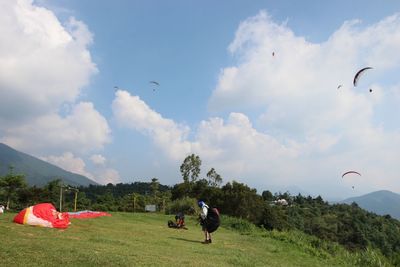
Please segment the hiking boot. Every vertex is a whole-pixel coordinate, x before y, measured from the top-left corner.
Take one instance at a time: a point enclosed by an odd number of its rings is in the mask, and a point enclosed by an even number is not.
[[[210,240],[206,240],[201,243],[203,244],[207,244],[211,243]]]

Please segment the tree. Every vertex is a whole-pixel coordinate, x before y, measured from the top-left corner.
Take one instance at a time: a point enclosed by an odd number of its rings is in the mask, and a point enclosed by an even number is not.
[[[43,197],[42,201],[45,202],[49,202],[55,205],[56,207],[57,203],[59,206],[60,194],[60,187],[61,187],[63,183],[61,179],[56,179],[47,183],[44,187]]]
[[[194,183],[192,184],[191,191],[189,195],[192,198],[201,199],[205,201],[209,199],[204,198],[208,195],[209,191],[210,188],[207,180],[205,179],[199,179]]]
[[[15,169],[11,165],[9,168],[9,173],[5,176],[1,178],[0,179],[0,187],[2,187],[5,192],[5,195],[7,200],[6,205],[6,206],[7,211],[10,207],[11,202],[12,198],[16,197],[17,191],[20,189],[27,187],[27,186],[24,175],[20,174],[16,174],[12,171]]]
[[[156,198],[159,190],[159,182],[157,178],[152,178],[151,183],[150,185],[152,194],[154,197],[155,198]]]
[[[222,181],[222,177],[216,172],[214,168],[211,168],[209,172],[207,174],[208,182],[211,187],[219,187],[221,185]]]
[[[200,171],[201,161],[200,157],[194,154],[191,154],[184,159],[184,161],[180,167],[180,169],[183,179],[184,182],[182,186],[184,189],[184,195],[187,196],[189,195],[193,186],[193,185],[197,180],[200,174]]]
[[[194,182],[197,180],[200,174],[200,167],[202,162],[201,161],[200,157],[194,154],[191,154],[184,159],[184,161],[180,167],[180,169],[183,179],[185,183]]]
[[[174,185],[171,191],[171,199],[172,201],[178,199],[185,198],[183,197],[187,196],[188,189],[187,185],[189,185],[184,183],[179,183]]]
[[[221,210],[223,210],[225,214],[250,220],[252,222],[257,222],[263,210],[265,204],[261,196],[257,194],[256,189],[252,189],[245,184],[234,181],[232,183],[228,183],[221,188],[224,200]]]
[[[264,201],[272,201],[274,198],[273,194],[268,190],[266,190],[262,192],[262,197]]]
[[[285,213],[282,209],[282,207],[273,207],[268,205],[264,205],[264,210],[263,208],[261,219],[258,224],[263,226],[265,229],[270,230],[276,229],[277,230],[283,230],[289,228],[288,224],[287,223],[287,217]]]

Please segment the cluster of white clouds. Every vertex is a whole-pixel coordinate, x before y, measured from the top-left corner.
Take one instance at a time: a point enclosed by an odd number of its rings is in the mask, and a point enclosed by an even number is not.
[[[208,166],[214,166],[226,179],[237,179],[255,186],[297,186],[313,192],[329,195],[333,191],[347,193],[354,183],[357,193],[384,188],[400,191],[398,179],[399,168],[396,161],[400,147],[399,127],[389,124],[394,111],[398,111],[398,101],[393,101],[398,93],[398,86],[385,83],[385,72],[400,69],[400,54],[396,52],[400,44],[400,15],[396,14],[368,27],[362,27],[359,21],[346,22],[323,43],[312,43],[294,33],[287,25],[275,23],[264,10],[258,14],[240,23],[234,39],[227,50],[237,59],[237,64],[222,69],[216,86],[209,100],[209,109],[214,113],[229,111],[228,119],[214,117],[200,122],[197,128],[192,130],[195,138],[188,140],[190,129],[162,116],[147,105],[138,97],[123,91],[117,93],[113,105],[114,115],[121,124],[148,135],[161,150],[173,160],[181,159],[190,153],[197,153]],[[374,70],[363,77],[357,88],[353,88],[352,81],[355,72],[363,66],[373,66]],[[362,182],[352,179],[341,181],[341,173],[350,169],[359,170],[363,175]],[[381,110],[385,110],[385,114],[380,116]],[[373,88],[373,92],[369,94],[369,88]],[[394,89],[388,90],[391,85]]]
[[[99,113],[91,102],[79,102],[78,99],[84,87],[89,84],[91,76],[99,72],[91,58],[89,47],[93,40],[92,34],[84,23],[72,17],[63,25],[58,19],[53,12],[45,8],[37,6],[31,0],[17,0],[15,1],[1,1],[0,8],[0,142],[4,142],[17,149],[40,156],[70,171],[85,175],[95,180],[100,181],[112,179],[88,173],[85,169],[85,164],[82,158],[73,156],[75,154],[86,155],[102,149],[105,145],[111,141],[111,130],[106,119]],[[61,156],[43,156],[43,152],[53,154]],[[118,173],[111,176],[118,181]]]
[[[54,151],[61,151],[67,149],[82,153],[89,151],[103,148],[104,144],[108,143],[110,139],[110,129],[106,120],[94,107],[92,103],[88,102],[80,102],[73,106],[72,111],[64,117],[61,116],[55,112],[50,112],[47,114],[33,118],[28,122],[17,125],[13,127],[9,127],[3,130],[4,135],[2,141],[12,145],[13,147],[26,149],[30,151],[39,151],[44,148]]]
[[[100,154],[95,154],[90,157],[90,158],[93,163],[97,165],[104,165],[106,161],[106,158]]]
[[[131,96],[127,91],[121,90],[116,91],[116,97],[112,105],[113,113],[120,125],[139,131],[152,137],[154,143],[165,151],[169,157],[175,160],[180,160],[182,156],[190,152],[190,142],[187,141],[188,127],[180,125],[170,119],[163,118],[162,115],[154,111],[142,100],[137,96]]]
[[[95,169],[94,173],[88,172],[86,169],[86,165],[85,161],[81,158],[76,156],[71,152],[66,152],[59,156],[54,156],[42,157],[43,160],[47,161],[52,164],[56,165],[64,169],[77,174],[83,175],[101,184],[115,183],[120,182],[121,178],[118,172],[114,169],[106,167],[105,162],[106,161],[105,157],[99,154],[95,154],[90,157],[91,161],[101,167]]]
[[[64,169],[74,173],[83,175],[91,179],[94,179],[93,175],[85,170],[86,165],[83,159],[78,157],[75,157],[73,153],[69,152],[65,152],[60,156],[53,156],[43,157],[42,159],[50,163],[60,167]]]

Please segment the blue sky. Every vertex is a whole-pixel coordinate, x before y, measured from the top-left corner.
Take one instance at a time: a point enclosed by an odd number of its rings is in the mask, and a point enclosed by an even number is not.
[[[194,153],[203,159],[202,177],[213,166],[225,181],[237,180],[261,190],[281,191],[292,190],[336,199],[384,189],[400,192],[398,157],[400,149],[399,113],[400,91],[397,73],[399,69],[400,19],[398,1],[323,1],[132,1],[23,0],[2,2],[0,66],[4,73],[0,77],[0,123],[0,140],[19,150],[29,153],[69,170],[83,174],[101,183],[147,181],[156,176],[161,183],[171,185],[181,181],[179,167],[186,155]],[[350,82],[358,69],[368,65],[375,67],[364,75],[355,89]],[[350,169],[362,172],[362,177],[349,176],[342,180],[341,174]],[[160,87],[148,82],[153,80],[159,82]]]

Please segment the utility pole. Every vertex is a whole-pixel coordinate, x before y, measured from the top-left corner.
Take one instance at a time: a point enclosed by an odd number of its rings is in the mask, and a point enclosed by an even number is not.
[[[67,186],[65,191],[74,191],[74,212],[76,212],[77,208],[77,199],[79,190],[80,189],[76,188],[70,186]]]
[[[76,189],[75,192],[74,207],[74,212],[76,212],[77,208],[77,201],[78,191],[80,190]]]
[[[65,187],[65,192],[73,190],[75,194],[74,203],[74,210],[76,213],[77,205],[77,198],[79,190],[79,189],[69,186],[61,184],[60,187],[60,198],[59,211],[62,212],[63,196],[63,190]]]
[[[135,212],[136,201],[136,197],[134,193],[133,195],[133,212]]]
[[[60,201],[59,208],[59,212],[62,212],[62,205],[63,191],[63,185],[60,185]]]

